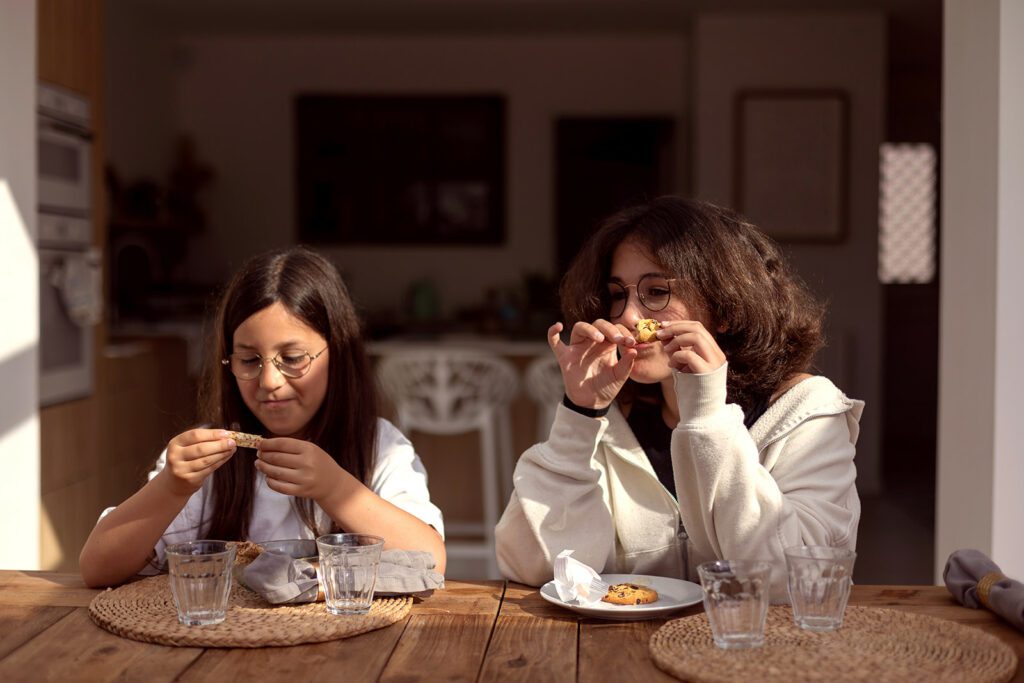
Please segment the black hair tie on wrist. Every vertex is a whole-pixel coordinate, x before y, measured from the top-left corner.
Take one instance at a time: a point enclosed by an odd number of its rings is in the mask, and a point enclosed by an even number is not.
[[[563,399],[562,404],[567,408],[582,415],[593,418],[597,418],[605,416],[608,413],[610,406],[607,406],[603,408],[588,408],[579,406],[570,400],[567,394],[563,394]]]

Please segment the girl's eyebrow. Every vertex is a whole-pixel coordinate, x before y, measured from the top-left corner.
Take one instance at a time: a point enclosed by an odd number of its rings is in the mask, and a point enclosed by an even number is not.
[[[291,340],[287,340],[276,345],[274,348],[279,349],[298,348],[302,348],[302,342],[293,339]],[[244,343],[235,343],[234,347],[238,349],[249,350],[257,350],[257,346]]]
[[[643,274],[636,280],[638,281],[646,277],[657,277],[668,278],[664,272],[648,272]],[[625,282],[622,279],[616,276],[609,276],[609,282],[613,283],[622,284]]]

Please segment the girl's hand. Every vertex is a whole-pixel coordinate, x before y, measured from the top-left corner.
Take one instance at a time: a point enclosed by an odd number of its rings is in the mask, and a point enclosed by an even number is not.
[[[227,436],[227,431],[220,429],[194,429],[175,436],[167,445],[166,465],[159,475],[174,495],[188,497],[201,487],[206,478],[226,462],[238,450],[235,442]]]
[[[268,487],[282,494],[311,499],[320,503],[329,495],[335,493],[342,484],[343,470],[327,453],[314,443],[293,438],[280,437],[263,439],[258,450],[256,468],[266,475]]]
[[[560,366],[566,393],[571,402],[581,407],[599,409],[607,407],[615,398],[630,375],[637,353],[634,347],[636,343],[630,332],[623,326],[601,319],[593,323],[579,322],[574,325],[568,346],[558,336],[564,326],[559,321],[547,330],[549,344]]]
[[[661,328],[656,334],[663,344],[664,351],[669,357],[669,366],[680,372],[698,374],[709,373],[721,367],[727,360],[725,355],[710,332],[699,321],[681,321],[679,322],[663,322]]]

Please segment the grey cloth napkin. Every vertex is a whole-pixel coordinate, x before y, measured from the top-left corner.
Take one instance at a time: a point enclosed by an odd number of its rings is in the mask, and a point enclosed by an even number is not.
[[[961,549],[953,552],[947,560],[943,577],[947,588],[956,600],[970,608],[988,608],[1018,629],[1024,631],[1024,584],[1004,576],[998,566],[981,551],[973,549]]]
[[[293,558],[285,554],[276,552],[264,552],[243,569],[241,582],[272,604],[312,602],[317,599],[319,588],[316,568],[309,560]],[[434,570],[435,562],[431,553],[423,551],[389,550],[382,553],[374,593],[379,596],[421,594],[443,587],[445,578]]]

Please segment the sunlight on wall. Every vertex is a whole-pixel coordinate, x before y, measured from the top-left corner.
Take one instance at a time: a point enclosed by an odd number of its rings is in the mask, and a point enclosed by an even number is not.
[[[0,310],[4,310],[4,324],[0,325],[0,372],[5,388],[0,394],[0,468],[5,474],[0,480],[0,536],[5,542],[0,545],[0,568],[37,568],[39,560],[38,516],[40,469],[38,412],[38,288],[38,260],[30,230],[18,207],[7,179],[0,178],[0,272]]]

